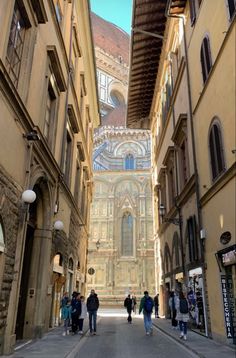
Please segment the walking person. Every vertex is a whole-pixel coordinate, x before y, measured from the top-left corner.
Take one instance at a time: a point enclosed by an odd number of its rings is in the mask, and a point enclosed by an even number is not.
[[[132,297],[132,302],[133,304],[132,305],[134,314],[136,314],[136,310],[137,302],[136,297],[134,294]]]
[[[87,307],[85,301],[85,297],[83,296],[80,297],[81,303],[81,313],[78,320],[79,332],[78,332],[81,336],[84,332],[83,331],[83,326],[84,320],[87,316]]]
[[[99,300],[96,293],[95,293],[94,289],[92,289],[90,295],[87,299],[87,309],[89,316],[89,323],[90,335],[96,335],[96,325],[97,315],[97,311],[99,307]]]
[[[68,298],[66,305],[63,305],[62,307],[61,314],[62,318],[64,321],[64,331],[62,335],[64,336],[69,335],[69,327],[71,319],[71,310],[72,310],[71,306],[71,302]]]
[[[184,293],[181,291],[180,290],[179,297],[176,303],[177,315],[176,317],[179,322],[180,332],[180,338],[186,340],[187,338],[187,323],[189,319],[189,309],[188,302],[186,298]]]
[[[78,327],[78,320],[81,313],[81,308],[80,293],[74,292],[73,292],[72,296],[71,305],[72,309],[71,313],[72,325],[72,333],[73,335],[77,333]]]
[[[155,318],[159,318],[159,295],[158,292],[154,298],[155,313]]]
[[[170,294],[169,302],[169,306],[171,314],[171,317],[172,329],[177,329],[178,327],[178,321],[176,319],[177,311],[176,309],[177,297],[174,291],[173,290]]]
[[[154,303],[152,298],[149,296],[148,291],[144,291],[144,295],[141,300],[139,310],[139,315],[143,310],[144,322],[144,326],[146,333],[148,336],[153,334],[153,330],[152,323],[151,315],[153,310]]]
[[[132,318],[131,314],[133,305],[133,302],[130,296],[130,294],[129,294],[124,301],[124,307],[126,307],[128,315],[127,321],[131,324],[132,322]]]

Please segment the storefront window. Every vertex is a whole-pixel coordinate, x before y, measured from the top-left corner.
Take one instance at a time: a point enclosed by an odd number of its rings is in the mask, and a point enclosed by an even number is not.
[[[200,267],[189,271],[189,282],[188,295],[187,295],[190,308],[190,321],[191,329],[196,330],[203,334],[205,333],[205,322],[204,313],[203,290],[203,285],[202,270]]]

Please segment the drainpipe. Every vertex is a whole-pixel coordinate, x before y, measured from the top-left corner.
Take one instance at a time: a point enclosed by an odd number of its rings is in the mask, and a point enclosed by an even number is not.
[[[181,16],[176,15],[172,15],[169,13],[170,3],[171,0],[168,0],[165,13],[165,16],[171,18],[176,18],[182,20],[183,30],[184,47],[186,62],[187,85],[188,97],[189,106],[190,124],[191,135],[192,143],[193,159],[195,179],[195,187],[197,206],[197,213],[199,228],[199,232],[202,227],[202,216],[200,200],[199,181],[196,154],[196,147],[194,133],[193,115],[192,104],[190,84],[190,79],[189,66],[187,46],[186,35],[184,23],[184,18],[180,15]],[[204,306],[203,304],[205,321],[206,336],[209,337],[208,330],[208,313],[206,307],[206,298],[205,293],[206,289],[205,278],[204,252],[204,245],[202,240],[200,239],[201,261],[202,267],[203,289],[203,294]]]
[[[74,4],[75,0],[72,1],[71,18],[70,36],[69,51],[69,59],[68,57],[69,68],[67,80],[67,89],[66,93],[65,110],[64,118],[63,133],[62,142],[61,157],[61,161],[60,166],[62,171],[64,170],[63,165],[64,165],[65,155],[65,145],[67,138],[67,118],[68,106],[69,92],[71,80],[72,70],[71,62],[72,52],[72,48],[73,30],[74,10]]]

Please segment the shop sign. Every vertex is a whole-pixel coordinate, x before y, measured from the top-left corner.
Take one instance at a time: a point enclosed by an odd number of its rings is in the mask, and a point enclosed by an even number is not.
[[[222,262],[224,266],[236,264],[236,249],[234,249],[225,253],[222,253]]]
[[[227,282],[226,275],[221,275],[221,281],[223,300],[224,314],[225,318],[225,322],[226,328],[227,338],[234,338],[234,330],[233,326],[231,310],[230,303],[228,297]]]

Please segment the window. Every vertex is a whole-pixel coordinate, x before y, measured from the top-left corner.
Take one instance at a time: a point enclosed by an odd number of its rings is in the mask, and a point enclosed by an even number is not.
[[[201,59],[201,64],[202,70],[203,82],[205,83],[207,79],[212,66],[212,61],[210,49],[210,42],[208,36],[206,36],[203,40],[201,47],[201,51],[200,55]]]
[[[225,169],[224,155],[223,150],[222,138],[219,123],[215,122],[214,122],[210,130],[209,142],[210,156],[211,162],[212,178],[213,180],[217,178]]]
[[[55,89],[53,89],[53,85],[52,74],[48,83],[48,88],[46,104],[46,110],[45,117],[44,128],[43,132],[45,137],[48,142],[50,147],[51,147],[52,141],[52,135],[54,127],[55,114],[56,104],[56,96]]]
[[[130,170],[134,169],[134,156],[132,154],[128,154],[127,156],[126,154],[125,161],[125,169]]]
[[[20,9],[18,4],[16,0],[13,15],[10,32],[9,40],[7,49],[6,64],[7,70],[15,86],[17,87],[19,78],[21,64],[24,44],[26,28],[26,25],[20,10]]]
[[[167,181],[168,199],[168,208],[166,209],[170,210],[173,206],[176,193],[176,188],[175,183],[176,185],[175,178],[175,174],[174,155],[175,155],[173,146],[169,146],[166,153],[165,157],[163,161],[163,165],[166,166]]]
[[[178,174],[179,184],[180,190],[182,190],[187,182],[188,182],[190,175],[189,162],[188,139],[187,117],[187,113],[180,113],[177,122],[175,126],[174,132],[172,136],[172,139],[175,144],[176,148],[177,161],[178,167]]]
[[[76,172],[75,181],[75,185],[74,196],[76,203],[78,203],[79,193],[80,195],[81,175],[81,166],[79,161],[77,158]]]
[[[58,23],[60,24],[62,23],[62,19],[63,17],[61,9],[60,2],[59,0],[54,0],[55,6],[56,15]]]
[[[65,180],[68,185],[69,185],[70,177],[71,159],[72,153],[72,139],[69,131],[67,128],[67,133],[65,145],[65,151],[64,160],[63,171]]]
[[[194,215],[187,220],[187,229],[188,237],[189,255],[189,262],[195,261],[198,260],[198,250],[196,230],[196,220]]]
[[[191,25],[193,26],[196,20],[197,12],[198,14],[199,10],[202,0],[190,0],[190,11]]]
[[[228,7],[229,11],[230,19],[231,20],[236,12],[236,0],[228,0]]]
[[[1,220],[0,222],[0,252],[4,252],[5,246],[4,234],[3,227],[1,223]]]
[[[133,219],[132,215],[128,212],[127,212],[123,215],[122,220],[122,235],[121,254],[123,256],[133,256]]]

